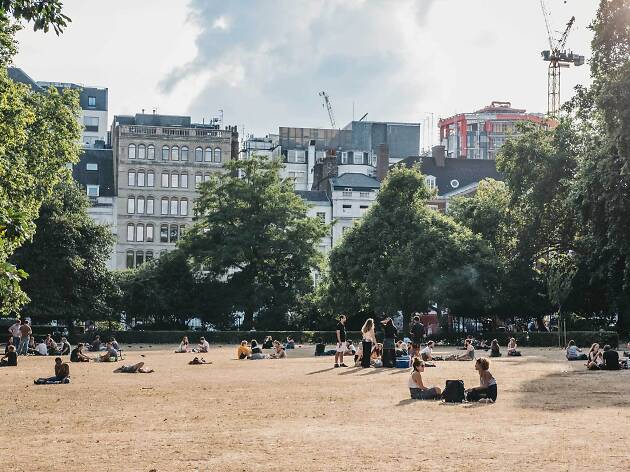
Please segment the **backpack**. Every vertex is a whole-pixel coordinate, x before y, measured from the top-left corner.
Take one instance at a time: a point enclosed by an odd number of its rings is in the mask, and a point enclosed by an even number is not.
[[[465,392],[463,380],[447,380],[446,383],[445,388],[442,394],[442,398],[445,402],[450,403],[462,403],[464,400],[464,392]]]

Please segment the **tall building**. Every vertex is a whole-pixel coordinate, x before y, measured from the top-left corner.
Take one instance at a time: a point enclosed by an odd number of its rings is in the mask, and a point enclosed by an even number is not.
[[[173,249],[186,227],[192,223],[193,207],[198,194],[197,188],[201,182],[208,180],[211,174],[224,171],[224,164],[238,156],[238,133],[235,127],[220,129],[218,125],[192,123],[190,117],[152,114],[137,114],[133,116],[115,116],[111,131],[115,181],[117,189],[117,223],[116,268],[130,268],[139,266],[144,262]]]
[[[509,135],[516,132],[516,122],[527,121],[537,123],[545,123],[545,116],[540,113],[528,113],[523,109],[512,108],[510,102],[503,102],[493,101],[490,105],[472,113],[463,113],[444,119],[440,119],[438,123],[440,131],[440,142],[446,148],[446,158],[481,159],[495,159],[498,151]]]

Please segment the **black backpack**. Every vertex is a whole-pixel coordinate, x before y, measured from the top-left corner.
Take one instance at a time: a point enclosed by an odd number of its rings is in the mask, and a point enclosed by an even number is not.
[[[447,380],[446,383],[445,388],[442,394],[442,398],[445,402],[452,403],[461,403],[464,401],[465,393],[464,395],[465,389],[463,380]]]

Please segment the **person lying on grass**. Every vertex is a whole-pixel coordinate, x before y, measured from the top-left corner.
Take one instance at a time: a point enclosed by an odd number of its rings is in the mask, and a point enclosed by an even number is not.
[[[151,373],[155,371],[152,369],[144,368],[144,362],[140,362],[133,365],[124,365],[118,368],[113,371],[115,373]]]
[[[45,378],[40,378],[34,381],[35,384],[52,384],[69,383],[69,366],[67,363],[63,363],[61,358],[57,357],[55,360],[55,368],[54,366],[55,374],[53,377]]]
[[[73,362],[88,362],[91,360],[90,359],[87,355],[83,354],[84,343],[79,343],[76,348],[73,349],[70,354],[70,361]]]
[[[495,379],[489,371],[489,361],[485,358],[478,358],[475,363],[475,370],[478,371],[480,379],[480,386],[466,390],[466,399],[471,402],[481,401],[482,400],[495,402],[497,398],[497,384]]]
[[[421,374],[424,372],[424,361],[416,357],[413,361],[412,366],[412,371],[408,381],[408,385],[410,392],[411,399],[427,400],[434,399],[439,399],[441,395],[441,388],[433,386],[430,387],[424,386]]]
[[[212,364],[212,362],[208,362],[203,358],[195,357],[187,364],[192,365],[199,365]]]

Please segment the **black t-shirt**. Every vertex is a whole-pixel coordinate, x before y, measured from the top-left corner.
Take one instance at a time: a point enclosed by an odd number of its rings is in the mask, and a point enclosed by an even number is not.
[[[251,351],[252,351],[252,354],[262,354],[262,348],[261,350],[260,346],[255,346],[257,347],[253,347]]]
[[[618,353],[614,350],[607,350],[609,351],[604,351],[603,355],[604,363],[604,370],[619,370],[619,357]]]
[[[315,354],[318,355],[323,355],[325,352],[326,345],[323,343],[320,343],[316,344]]]
[[[345,342],[346,340],[346,329],[344,324],[340,322],[337,324],[336,331],[337,329],[340,333],[339,335],[339,339],[341,342]]]
[[[71,362],[77,362],[79,358],[78,355],[78,347],[72,350],[70,354],[70,358]]]
[[[389,339],[393,339],[395,338],[397,334],[397,330],[393,323],[388,323],[390,324],[386,324],[383,328],[384,333],[384,337]]]
[[[5,355],[7,355],[7,365],[10,366],[17,366],[17,352],[13,351],[14,352],[9,352]]]
[[[410,331],[411,331],[412,336],[411,336],[414,342],[418,342],[421,341],[423,336],[425,332],[424,326],[420,321],[412,323]]]

